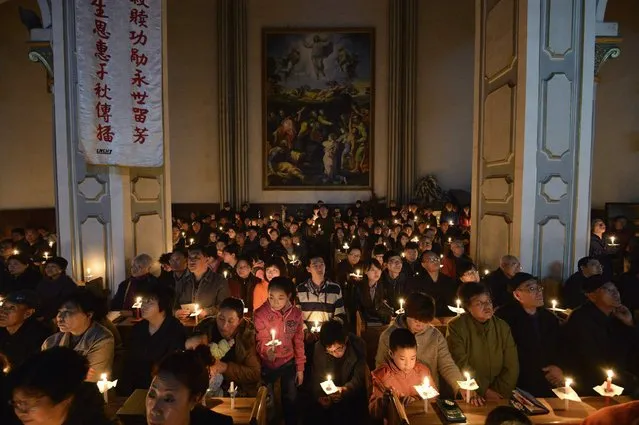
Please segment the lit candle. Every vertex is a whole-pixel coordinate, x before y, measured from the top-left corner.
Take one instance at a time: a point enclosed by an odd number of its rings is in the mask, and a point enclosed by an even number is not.
[[[16,249],[13,250],[13,255],[18,255],[19,253],[20,252]]]
[[[424,379],[423,383],[424,393],[425,391],[427,396],[428,392],[428,391],[430,387],[429,377],[428,379],[427,375]],[[424,409],[425,413],[428,413],[429,404],[428,397],[428,395],[424,400]]]
[[[452,238],[450,236],[448,239],[448,243],[451,243],[452,242]]]
[[[440,259],[443,259],[444,257],[444,255],[442,254],[440,254]]]
[[[606,392],[613,392],[612,385],[612,378],[614,375],[613,371],[612,370],[608,370],[607,373]]]
[[[195,240],[194,238],[190,238],[189,240],[189,244],[192,245],[194,244]]]
[[[343,249],[346,250],[350,249],[349,248],[349,244],[348,243],[344,243],[343,245]]]
[[[108,404],[108,385],[107,374],[102,372],[101,377],[100,384],[99,388],[101,386],[100,390],[103,394],[103,396],[105,404]]]
[[[430,228],[430,224],[427,224],[426,227],[426,229],[429,229]]]
[[[402,313],[403,311],[404,299],[402,298],[399,299],[400,309],[399,309]]]
[[[181,234],[182,237],[184,238],[186,236],[186,232],[182,231]]]
[[[612,236],[610,237],[611,245],[615,245],[615,236]]]
[[[470,403],[470,382],[471,380],[470,373],[466,371],[465,373],[464,371],[464,376],[466,379],[466,383],[467,387],[466,392],[466,402],[469,403]]]
[[[49,245],[50,248],[52,248],[54,244],[54,242],[53,241],[49,241],[48,245]]]
[[[271,342],[273,342],[274,344],[276,332],[275,329],[271,329],[270,334],[271,332]]]
[[[271,214],[269,217],[270,220],[273,220],[273,216]]]
[[[489,269],[485,269],[484,271],[484,275],[488,275],[490,273]]]
[[[570,386],[571,386],[573,382],[571,378],[566,378],[565,381],[565,385],[564,392],[566,397],[564,399],[565,410],[568,410],[569,408],[569,401],[568,397],[567,397],[570,392]]]
[[[48,260],[50,256],[48,252],[44,252],[44,255],[43,255],[46,262]]]
[[[356,271],[356,277],[360,278],[361,276],[362,278],[361,272],[358,268]]]
[[[140,319],[141,317],[141,308],[142,298],[137,296],[135,305],[136,307],[136,313],[137,319]]]
[[[552,309],[554,311],[556,311],[557,307],[557,300],[553,299],[552,301],[551,299]]]
[[[194,306],[195,320],[195,325],[197,326],[199,323],[199,316],[201,312],[201,310],[199,304],[195,304]]]
[[[457,299],[456,300],[456,305],[457,309],[460,309],[461,302],[459,298]]]
[[[226,279],[228,275],[228,271],[226,270],[224,270],[223,273],[224,278]]]
[[[220,231],[223,231],[223,227],[221,225],[219,228]]]
[[[453,226],[453,221],[451,220],[448,222],[450,226]]]
[[[87,281],[90,281],[92,279],[91,268],[87,268],[86,271],[86,275],[85,277]]]
[[[235,409],[235,396],[237,392],[237,390],[233,381],[231,381],[229,388],[229,394],[231,397],[231,409]]]

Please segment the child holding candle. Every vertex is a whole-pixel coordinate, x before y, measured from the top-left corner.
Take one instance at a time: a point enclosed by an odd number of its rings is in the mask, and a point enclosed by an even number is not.
[[[422,385],[425,376],[429,378],[429,382],[433,382],[430,369],[425,365],[417,361],[417,342],[415,336],[409,329],[399,328],[392,332],[389,339],[390,359],[372,372],[373,392],[369,401],[369,410],[372,417],[378,420],[385,417],[384,394],[390,389],[405,403],[416,401],[419,397],[414,385]]]
[[[290,302],[294,291],[294,284],[290,279],[283,277],[274,277],[269,284],[269,297],[267,302],[257,309],[254,313],[256,332],[256,348],[262,364],[262,378],[271,393],[270,402],[274,402],[273,391],[274,383],[280,378],[281,384],[282,408],[286,425],[292,425],[297,423],[296,403],[297,393],[297,386],[302,385],[304,378],[304,367],[306,359],[304,352],[304,324],[301,311]],[[275,340],[281,342],[277,344],[268,343]]]

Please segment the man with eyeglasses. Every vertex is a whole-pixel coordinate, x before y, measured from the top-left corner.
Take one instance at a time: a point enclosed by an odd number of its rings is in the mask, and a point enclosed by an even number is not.
[[[34,292],[27,290],[20,290],[10,293],[0,304],[0,353],[5,355],[8,359],[12,368],[20,365],[33,354],[39,352],[44,340],[51,334],[51,330],[34,318],[37,305],[37,297]]]
[[[564,385],[564,378],[562,369],[558,366],[560,362],[560,328],[558,318],[544,307],[543,287],[539,283],[537,278],[527,273],[517,272],[510,281],[511,300],[495,311],[496,315],[510,325],[512,335],[516,343],[520,367],[517,387],[529,392],[537,397],[553,397],[552,389]]]
[[[312,387],[312,391],[314,402],[309,416],[303,423],[316,424],[368,424],[368,398],[367,389],[370,384],[370,371],[366,361],[366,349],[364,341],[359,337],[347,331],[344,325],[340,322],[333,320],[323,324],[320,332],[319,341],[314,345]],[[327,379],[328,374],[339,391],[327,397],[319,384]]]
[[[606,378],[605,370],[613,370],[615,384],[625,388],[624,393],[635,397],[639,395],[639,333],[629,309],[621,303],[619,292],[614,284],[600,275],[595,275],[588,278],[584,284],[583,289],[588,299],[585,303],[573,311],[563,329],[564,354],[567,373],[574,377],[580,389],[580,394],[594,395],[593,387],[601,384]]]
[[[408,280],[407,287],[409,292],[423,292],[431,296],[435,299],[435,313],[436,317],[443,317],[455,315],[448,307],[448,305],[455,305],[456,296],[458,285],[456,281],[440,272],[441,259],[435,252],[429,251],[424,251],[421,256],[421,267],[423,272],[413,278]]]
[[[484,277],[484,282],[491,292],[491,296],[495,307],[499,307],[510,301],[510,297],[509,288],[513,285],[512,280],[516,274],[520,272],[521,267],[519,259],[515,256],[511,255],[505,255],[501,257],[499,267]]]
[[[403,272],[403,263],[401,255],[395,251],[389,251],[384,254],[384,270],[380,279],[381,286],[386,294],[386,299],[394,311],[400,309],[399,299],[405,297],[408,293],[406,286],[407,284],[407,280],[406,276]]]

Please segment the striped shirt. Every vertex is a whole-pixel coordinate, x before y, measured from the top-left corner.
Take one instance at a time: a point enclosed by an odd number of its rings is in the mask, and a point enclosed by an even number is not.
[[[334,318],[344,321],[345,315],[344,303],[340,286],[332,281],[325,280],[319,288],[309,279],[297,286],[297,304],[301,310],[303,319],[308,326],[312,326],[315,321],[322,323],[330,320]]]

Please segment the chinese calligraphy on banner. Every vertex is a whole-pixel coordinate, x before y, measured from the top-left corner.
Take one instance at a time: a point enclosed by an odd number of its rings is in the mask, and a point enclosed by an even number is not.
[[[151,167],[163,166],[162,54],[162,0],[75,0],[79,122],[80,149],[88,163],[108,165]]]

